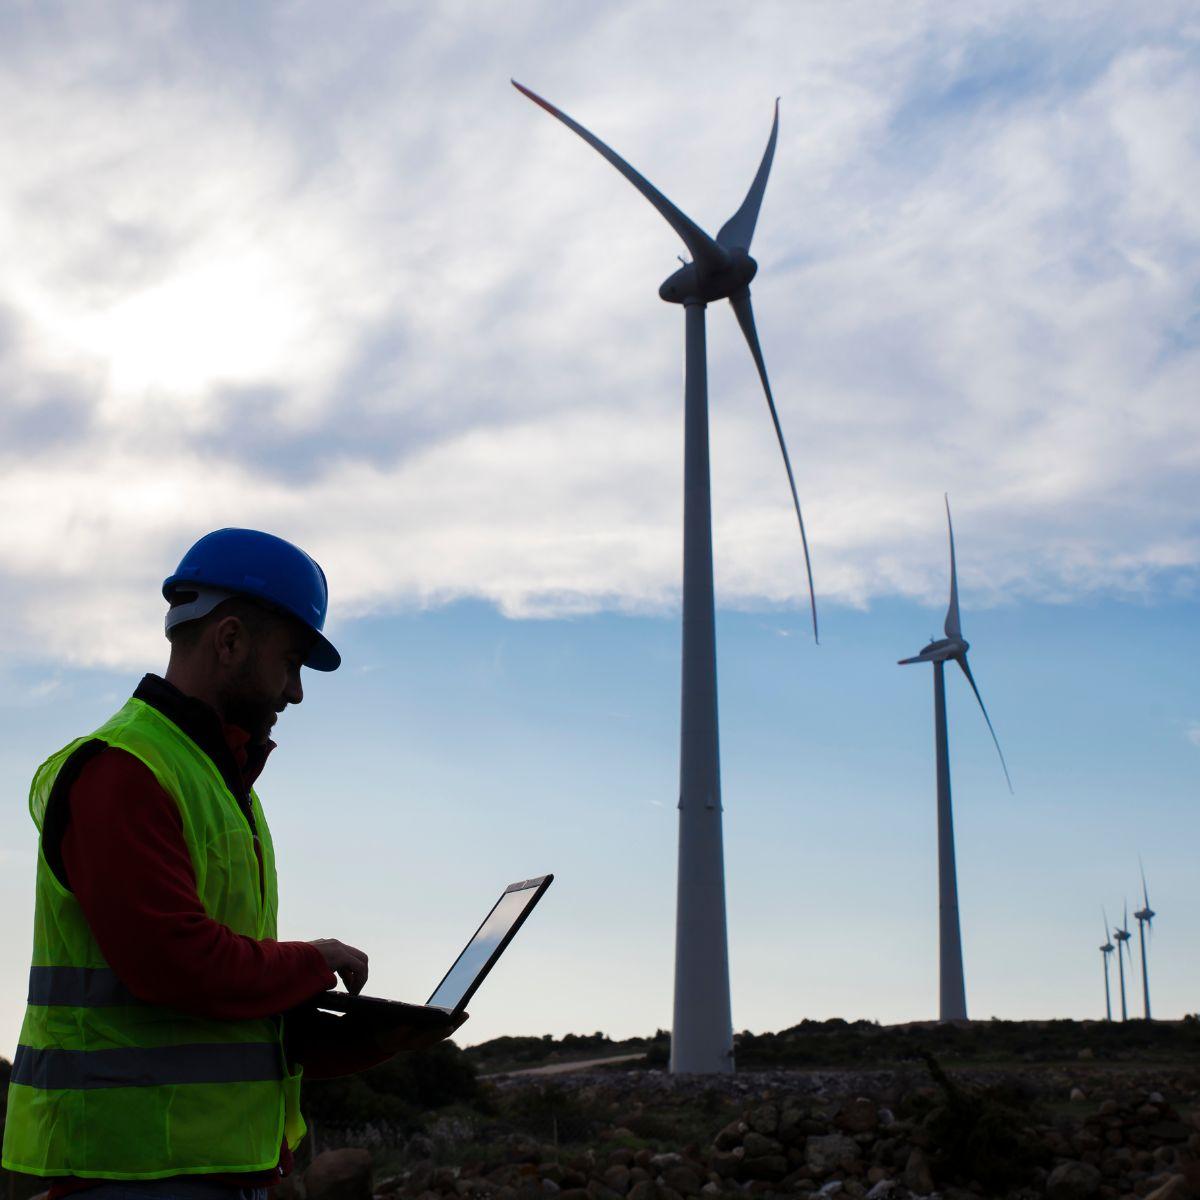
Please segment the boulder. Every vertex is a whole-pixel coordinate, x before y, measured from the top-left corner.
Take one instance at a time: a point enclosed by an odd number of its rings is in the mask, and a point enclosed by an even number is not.
[[[743,1146],[747,1159],[781,1155],[784,1151],[781,1143],[758,1132],[752,1131],[745,1135]]]
[[[695,1196],[700,1193],[703,1180],[695,1169],[686,1165],[676,1165],[668,1168],[663,1174],[663,1181],[666,1186],[685,1197]]]
[[[653,1180],[645,1179],[633,1184],[629,1192],[629,1200],[657,1200],[658,1190]]]
[[[781,1114],[775,1136],[785,1144],[792,1144],[799,1140],[803,1135],[802,1125],[805,1119],[803,1112],[797,1109],[787,1109]]]
[[[1076,1086],[1071,1089],[1069,1098],[1072,1103],[1080,1103],[1087,1100],[1086,1094],[1080,1087]]]
[[[743,1138],[750,1128],[747,1122],[739,1118],[725,1126],[716,1136],[714,1143],[717,1150],[727,1151],[740,1144]]]
[[[878,1181],[868,1190],[866,1194],[867,1200],[883,1200],[894,1192],[898,1185],[896,1181],[892,1179],[885,1178]]]
[[[861,1150],[855,1141],[842,1133],[808,1137],[805,1147],[805,1163],[817,1175],[828,1174],[834,1170],[845,1168],[859,1159]]]
[[[1146,1196],[1144,1200],[1194,1200],[1195,1194],[1189,1185],[1185,1175],[1177,1174],[1171,1176],[1162,1184]]]
[[[307,1200],[370,1200],[373,1192],[371,1155],[366,1149],[347,1148],[321,1152],[304,1172],[303,1185]]]
[[[606,1168],[601,1175],[602,1182],[607,1187],[621,1195],[625,1195],[630,1187],[630,1169],[627,1165],[614,1164]]]
[[[1097,1194],[1102,1182],[1101,1172],[1092,1164],[1075,1161],[1067,1161],[1056,1166],[1051,1172],[1046,1183],[1046,1195],[1049,1200],[1085,1200]]]
[[[746,1119],[751,1129],[762,1135],[774,1136],[778,1130],[780,1117],[777,1107],[773,1104],[768,1103],[760,1105],[749,1112]]]
[[[934,1189],[934,1182],[929,1162],[923,1150],[918,1147],[911,1151],[906,1162],[903,1174],[903,1180],[906,1187],[915,1194],[924,1196],[932,1193]]]
[[[861,1134],[873,1132],[879,1126],[879,1115],[875,1105],[871,1100],[860,1097],[846,1103],[835,1113],[834,1124],[838,1129],[851,1134]]]
[[[782,1154],[755,1158],[744,1158],[736,1174],[740,1180],[759,1180],[769,1182],[780,1180],[788,1174],[789,1168],[788,1160]]]

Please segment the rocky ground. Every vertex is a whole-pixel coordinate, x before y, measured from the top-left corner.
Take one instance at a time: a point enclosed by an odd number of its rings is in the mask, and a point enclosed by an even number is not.
[[[1200,1070],[1190,1067],[1120,1068],[1087,1064],[1018,1071],[1009,1068],[944,1071],[931,1059],[926,1067],[889,1071],[774,1071],[716,1080],[677,1078],[655,1071],[594,1072],[551,1081],[513,1078],[494,1082],[479,1109],[448,1114],[392,1151],[377,1131],[359,1137],[377,1147],[329,1149],[284,1184],[279,1200],[365,1200],[372,1195],[404,1200],[684,1200],[694,1197],[838,1196],[850,1200],[1001,1197],[1060,1200],[1200,1200]]]

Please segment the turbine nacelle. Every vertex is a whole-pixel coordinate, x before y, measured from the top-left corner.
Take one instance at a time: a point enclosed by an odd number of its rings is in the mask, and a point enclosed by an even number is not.
[[[899,665],[906,665],[914,663],[941,662],[965,658],[969,645],[965,640],[958,638],[947,638],[932,641],[916,656],[899,661]]]
[[[670,303],[705,303],[728,298],[746,289],[757,273],[758,263],[742,248],[732,248],[725,257],[727,261],[701,264],[693,261],[685,264],[664,281],[659,290],[660,299]]]
[[[1144,910],[1136,911],[1133,915],[1137,921],[1141,921],[1150,922],[1156,914],[1156,913],[1147,906]]]

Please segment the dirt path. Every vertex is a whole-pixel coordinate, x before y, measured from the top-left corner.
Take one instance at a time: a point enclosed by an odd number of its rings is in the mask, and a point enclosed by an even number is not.
[[[521,1076],[543,1076],[563,1074],[586,1070],[605,1065],[630,1062],[644,1058],[643,1052],[564,1063],[556,1063],[538,1067],[498,1072],[480,1077],[483,1078],[495,1078]]]

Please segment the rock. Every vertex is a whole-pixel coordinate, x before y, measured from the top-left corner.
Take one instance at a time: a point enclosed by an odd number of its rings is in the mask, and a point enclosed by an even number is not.
[[[1098,1192],[1102,1181],[1101,1172],[1089,1163],[1074,1161],[1068,1161],[1060,1164],[1052,1170],[1046,1182],[1046,1195],[1049,1200],[1087,1200]]]
[[[657,1188],[653,1180],[645,1179],[634,1184],[628,1193],[630,1200],[656,1200],[657,1194]]]
[[[1102,1117],[1111,1117],[1116,1115],[1119,1111],[1119,1107],[1116,1101],[1110,1098],[1102,1102],[1098,1111],[1098,1115]]]
[[[748,1112],[746,1119],[751,1129],[761,1134],[772,1136],[777,1132],[780,1118],[778,1109],[774,1104],[765,1103]]]
[[[1191,1134],[1191,1129],[1181,1121],[1159,1120],[1146,1127],[1146,1132],[1155,1139],[1162,1142],[1179,1143],[1186,1142]]]
[[[675,1152],[669,1152],[654,1154],[649,1160],[648,1165],[656,1169],[661,1172],[668,1168],[680,1165],[684,1162],[683,1156]]]
[[[813,1194],[824,1197],[831,1197],[840,1193],[843,1189],[843,1183],[839,1180],[831,1180],[821,1187]]]
[[[1181,1174],[1171,1176],[1161,1185],[1146,1196],[1144,1200],[1194,1200],[1195,1193],[1191,1189],[1185,1176]]]
[[[893,1126],[896,1122],[896,1117],[892,1110],[883,1106],[878,1111],[879,1125],[885,1127]]]
[[[934,1183],[928,1159],[920,1148],[914,1148],[909,1155],[903,1173],[904,1184],[911,1191],[919,1195],[928,1195],[934,1191]]]
[[[740,1144],[743,1138],[750,1128],[747,1122],[739,1118],[725,1126],[716,1136],[714,1140],[714,1146],[721,1151],[727,1151]]]
[[[1078,1103],[1085,1102],[1087,1098],[1086,1094],[1080,1087],[1076,1086],[1071,1089],[1069,1098],[1072,1103]]]
[[[711,1163],[713,1171],[725,1180],[733,1177],[744,1158],[744,1154],[738,1154],[731,1152],[718,1152],[713,1155]]]
[[[585,1187],[574,1187],[570,1188],[562,1189],[560,1193],[560,1200],[589,1200],[589,1195]]]
[[[670,1166],[664,1173],[663,1180],[666,1186],[683,1196],[696,1196],[701,1192],[702,1180],[700,1176],[692,1167],[685,1165]]]
[[[1094,1059],[1094,1050],[1089,1047],[1085,1047],[1078,1052],[1077,1059],[1081,1061],[1090,1061]]]
[[[303,1183],[307,1200],[370,1200],[373,1193],[371,1155],[366,1149],[347,1148],[327,1151],[318,1155],[304,1172]]]
[[[777,1181],[781,1179],[788,1174],[789,1166],[787,1159],[781,1155],[775,1155],[755,1158],[745,1158],[738,1169],[737,1174],[739,1179],[748,1180]]]
[[[795,1108],[786,1110],[781,1114],[776,1135],[781,1142],[789,1145],[799,1140],[803,1135],[802,1124],[805,1119],[803,1112]]]
[[[834,1123],[839,1129],[852,1134],[861,1134],[873,1132],[879,1126],[879,1119],[875,1104],[868,1099],[859,1097],[842,1106],[835,1115]]]
[[[624,1165],[614,1164],[606,1168],[601,1175],[602,1182],[607,1187],[621,1195],[625,1195],[630,1187],[630,1168]]]
[[[716,1183],[711,1181],[704,1184],[701,1189],[701,1194],[705,1196],[717,1196],[721,1194],[721,1187]]]
[[[434,1146],[431,1139],[421,1134],[417,1134],[407,1140],[406,1150],[410,1158],[432,1159],[434,1152]]]
[[[1148,1104],[1157,1105],[1163,1105],[1165,1101],[1162,1093],[1156,1091],[1148,1094],[1146,1101]]]
[[[805,1147],[805,1160],[808,1167],[817,1175],[828,1174],[834,1170],[844,1168],[860,1159],[860,1150],[857,1144],[850,1138],[841,1133],[809,1137]]]
[[[779,1142],[760,1133],[751,1131],[744,1137],[743,1146],[747,1159],[778,1155],[783,1154],[783,1147]]]
[[[868,1190],[866,1194],[867,1200],[880,1200],[891,1195],[898,1185],[895,1180],[885,1178],[878,1181]]]

